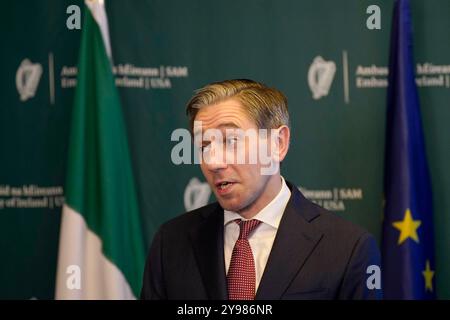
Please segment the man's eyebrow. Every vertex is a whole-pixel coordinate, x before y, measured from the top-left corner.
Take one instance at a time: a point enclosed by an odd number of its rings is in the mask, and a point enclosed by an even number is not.
[[[204,128],[195,128],[194,133],[193,131],[194,136],[198,134],[203,134],[204,131],[212,129],[216,129],[219,130],[229,128],[238,129],[242,128],[240,126],[233,122],[227,122],[219,125],[218,127],[214,128],[209,128],[205,130],[202,129]]]
[[[204,128],[198,128],[200,127],[195,128],[194,133],[200,133],[207,130],[212,129],[218,129],[229,128],[233,128],[237,129],[241,128],[240,126],[233,122],[226,122],[221,124],[217,127],[213,128],[209,128],[205,130],[202,129]]]
[[[223,123],[218,126],[218,128],[242,128],[236,124],[237,123],[231,122],[226,122],[228,123]]]

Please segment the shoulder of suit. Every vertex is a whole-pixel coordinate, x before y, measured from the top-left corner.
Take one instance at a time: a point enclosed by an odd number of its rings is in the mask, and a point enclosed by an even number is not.
[[[299,210],[299,212],[307,222],[313,225],[324,233],[332,233],[338,235],[344,233],[359,237],[364,234],[368,233],[365,229],[334,213],[318,205],[305,197],[299,189],[292,182],[286,181],[286,182],[291,190],[291,197],[293,197],[293,205]]]
[[[315,204],[314,205],[316,208],[318,214],[316,218],[311,221],[314,226],[319,229],[325,234],[331,234],[340,238],[342,237],[358,239],[363,236],[371,236],[369,232],[364,228],[358,225],[335,213],[325,209]]]
[[[217,214],[221,209],[220,205],[216,202],[204,206],[196,209],[185,213],[178,216],[164,223],[161,227],[161,229],[170,230],[178,230],[182,229],[186,230],[197,226],[201,223],[212,214]]]

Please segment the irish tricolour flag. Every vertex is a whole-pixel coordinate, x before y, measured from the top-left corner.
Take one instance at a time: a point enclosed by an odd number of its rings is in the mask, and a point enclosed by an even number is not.
[[[56,290],[56,299],[135,299],[139,293],[144,262],[144,250],[142,233],[125,127],[119,98],[112,73],[112,63],[107,18],[103,1],[86,0],[86,8],[84,18],[78,68],[78,79],[73,110],[69,146],[68,168],[65,192],[66,202],[63,208],[60,237]]]

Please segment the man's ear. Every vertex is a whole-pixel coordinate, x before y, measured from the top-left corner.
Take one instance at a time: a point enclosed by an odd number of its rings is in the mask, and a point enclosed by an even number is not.
[[[279,128],[279,135],[280,155],[280,162],[283,161],[287,154],[289,149],[290,141],[290,130],[288,126],[284,125]]]
[[[277,129],[278,134],[277,135],[276,145],[278,153],[278,161],[281,162],[283,161],[287,154],[289,149],[290,137],[290,130],[288,126],[285,125],[281,126]]]

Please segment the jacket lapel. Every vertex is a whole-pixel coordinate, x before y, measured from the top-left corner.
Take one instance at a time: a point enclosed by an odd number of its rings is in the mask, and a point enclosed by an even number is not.
[[[319,232],[309,223],[320,214],[316,212],[314,206],[307,200],[303,196],[296,187],[289,183],[287,183],[291,191],[291,196],[284,213],[261,280],[255,299],[280,299],[283,294],[309,257],[322,237],[322,233]]]
[[[213,212],[205,213],[205,221],[195,230],[191,231],[191,236],[194,252],[208,297],[209,299],[220,300],[227,299],[226,278],[225,271],[223,233],[224,232],[223,221],[223,210],[218,203]]]

